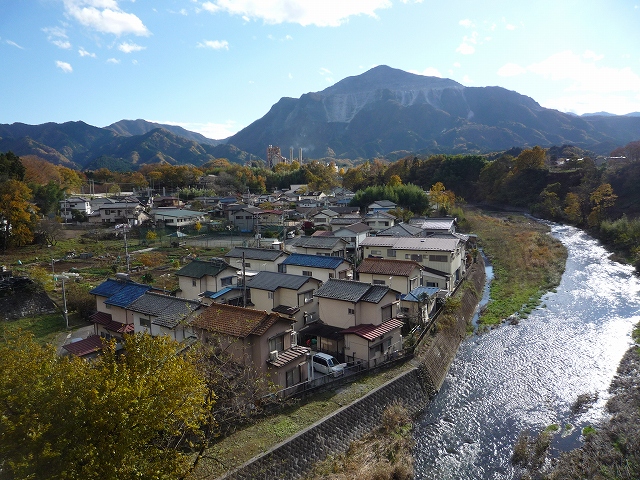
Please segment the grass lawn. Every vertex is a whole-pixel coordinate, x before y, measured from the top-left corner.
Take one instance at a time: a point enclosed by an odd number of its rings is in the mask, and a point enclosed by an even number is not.
[[[499,217],[485,215],[477,211],[465,212],[466,218],[470,222],[472,232],[477,234],[480,245],[493,264],[494,276],[490,291],[491,299],[480,318],[480,323],[484,325],[496,324],[516,313],[521,317],[526,317],[539,303],[541,296],[558,285],[565,267],[567,252],[562,244],[548,234],[549,228],[522,215],[512,214]]]

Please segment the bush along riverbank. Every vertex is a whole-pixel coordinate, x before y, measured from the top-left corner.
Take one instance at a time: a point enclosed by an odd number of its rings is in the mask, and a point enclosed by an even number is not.
[[[491,299],[481,313],[479,323],[486,328],[500,323],[506,319],[514,321],[524,318],[539,304],[541,296],[558,286],[564,271],[567,255],[566,248],[549,234],[549,226],[519,214],[486,215],[476,210],[466,210],[464,219],[469,231],[477,234],[479,244],[493,266],[494,277],[490,289]]]
[[[584,443],[581,447],[569,452],[562,453],[558,458],[548,460],[551,437],[558,429],[547,428],[534,439],[525,433],[521,435],[514,448],[513,463],[522,467],[521,479],[538,480],[565,480],[593,479],[638,480],[640,476],[640,400],[640,323],[634,330],[633,338],[636,344],[627,351],[618,368],[617,373],[609,389],[612,396],[605,405],[610,417],[600,425],[584,428],[582,432]],[[595,400],[578,398],[574,407],[580,408],[583,401]]]

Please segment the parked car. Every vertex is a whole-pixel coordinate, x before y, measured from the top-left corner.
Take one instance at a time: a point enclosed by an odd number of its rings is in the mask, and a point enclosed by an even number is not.
[[[289,239],[295,238],[295,230],[294,230],[287,232],[286,237]]]
[[[314,370],[327,375],[331,375],[335,377],[340,376],[344,374],[344,364],[340,364],[333,356],[323,353],[315,353],[312,358],[312,362]]]

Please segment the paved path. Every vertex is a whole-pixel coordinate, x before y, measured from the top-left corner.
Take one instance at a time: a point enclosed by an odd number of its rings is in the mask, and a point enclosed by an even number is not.
[[[62,348],[65,344],[71,343],[72,339],[80,338],[84,339],[91,335],[95,333],[94,325],[89,325],[81,327],[75,329],[66,331],[59,333],[56,339],[55,344],[57,349],[57,353],[60,355],[66,354],[68,352]]]

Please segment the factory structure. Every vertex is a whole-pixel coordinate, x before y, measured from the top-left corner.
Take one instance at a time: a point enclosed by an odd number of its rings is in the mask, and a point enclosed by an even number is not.
[[[272,168],[276,165],[280,163],[291,164],[294,160],[294,148],[290,146],[290,153],[288,159],[282,155],[280,147],[271,145],[267,146],[267,167]],[[300,147],[297,160],[301,165],[303,161],[302,150]]]

